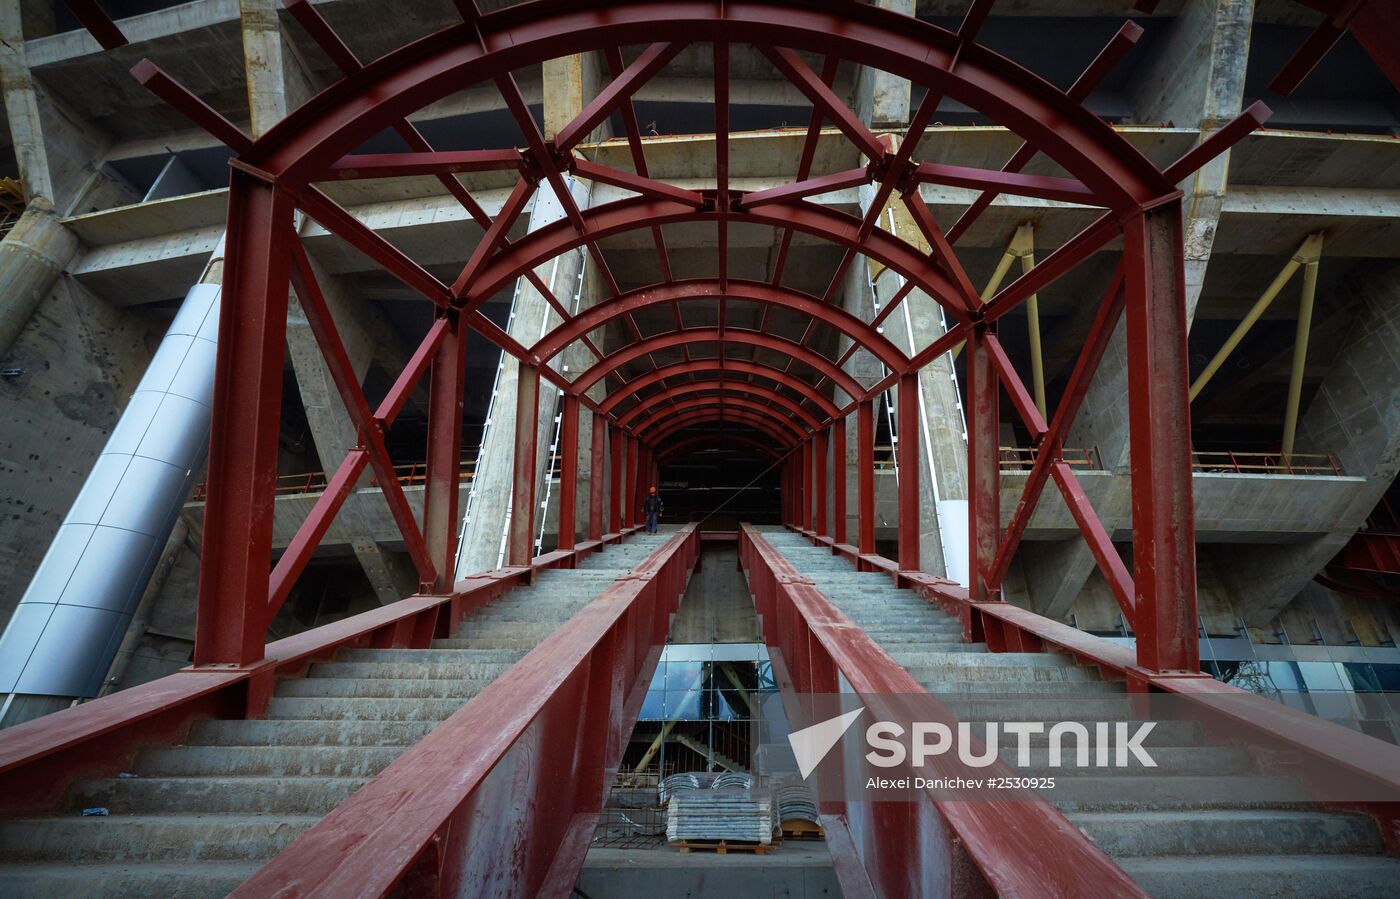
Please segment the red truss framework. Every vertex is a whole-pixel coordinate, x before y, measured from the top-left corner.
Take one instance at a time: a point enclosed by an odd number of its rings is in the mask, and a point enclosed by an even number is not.
[[[845,543],[845,490],[837,490],[831,517],[820,485],[845,480],[846,417],[857,415],[859,552],[874,554],[873,404],[886,389],[900,392],[899,570],[919,570],[917,371],[961,342],[967,342],[971,597],[994,602],[1037,501],[1053,479],[1136,633],[1139,664],[1148,670],[1198,672],[1180,193],[1174,186],[1264,121],[1269,110],[1258,104],[1161,170],[1082,104],[1142,31],[1128,21],[1064,93],[976,42],[992,2],[974,0],[956,32],[858,2],[531,2],[482,15],[470,0],[457,0],[464,21],[364,65],[305,0],[291,0],[290,11],[345,74],[255,142],[147,61],[133,71],[145,85],[234,150],[195,659],[197,665],[246,665],[262,657],[265,628],[366,466],[375,470],[426,592],[449,592],[454,568],[466,334],[474,329],[521,363],[514,508],[534,510],[532,466],[541,379],[563,391],[561,521],[574,521],[580,407],[593,411],[593,465],[602,469],[604,428],[612,430],[612,532],[635,520],[637,495],[658,461],[706,443],[692,426],[724,422],[782,460],[786,520]],[[372,411],[358,385],[292,223],[299,209],[436,306],[436,321],[382,404]],[[300,298],[359,438],[275,568],[270,547],[288,286]],[[1045,420],[997,338],[998,319],[1118,238],[1123,253],[1057,409]],[[1134,554],[1128,572],[1061,452],[1066,434],[1119,319],[1126,319]],[[317,183],[407,175],[434,175],[486,232],[451,284],[438,279],[332,200]],[[693,43],[711,44],[715,65],[716,187],[698,192],[650,177],[631,96],[682,50]],[[739,43],[755,46],[814,108],[793,183],[746,194],[729,183],[729,53]],[[1101,208],[1098,219],[984,302],[975,290],[953,246],[1002,193]],[[436,152],[404,115],[480,82],[495,84],[525,139],[521,149]],[[594,50],[608,61],[613,80],[553,140],[545,139],[510,72],[554,58]],[[999,171],[915,159],[920,139],[944,97],[969,106],[1025,141]],[[928,89],[901,141],[877,137],[830,87],[840,62],[884,70]],[[429,383],[428,475],[421,521],[398,488],[383,437],[416,384]],[[563,322],[531,347],[519,343],[481,314],[483,302],[524,276]],[[997,432],[1002,391],[1034,440],[1037,458],[1008,527],[1001,526]],[[906,354],[881,335],[880,324],[916,288],[942,306],[951,328],[930,346]],[[863,257],[897,271],[906,285],[868,322],[835,305],[845,273]],[[663,274],[661,282],[623,293],[598,246],[605,237],[648,230]],[[606,297],[574,316],[533,272],[553,258],[584,249]],[[661,226],[696,221],[717,228],[717,270],[704,279],[675,280]],[[765,282],[731,278],[726,259],[730,227],[757,224],[782,234],[774,270]],[[782,284],[793,235],[800,232],[839,248],[841,263],[821,296]],[[622,119],[634,172],[583,160],[574,150],[614,113]],[[454,175],[493,170],[519,173],[503,209],[490,217]],[[828,174],[812,171],[822,126],[834,126],[867,160],[860,168]],[[926,182],[976,189],[980,194],[955,222],[938,223],[918,192]],[[563,206],[564,218],[512,241],[510,233],[544,184]],[[580,209],[565,186],[570,176],[625,189],[636,196]],[[827,191],[867,185],[875,195],[867,213],[856,217],[810,201]],[[889,203],[902,204],[931,253],[878,226]],[[862,384],[842,369],[857,349],[869,350],[888,372],[878,384]],[[510,564],[529,563],[533,514],[511,519]],[[398,132],[412,151],[358,156],[353,149],[386,128]],[[592,366],[571,379],[548,363],[574,344],[593,353]],[[643,337],[633,316],[652,306],[672,310],[674,329]],[[717,326],[684,327],[681,307],[696,300],[719,305]],[[774,309],[805,317],[809,326],[796,341],[768,331]],[[588,336],[617,320],[634,341],[605,354]],[[851,342],[839,359],[811,347],[818,326],[832,327]],[[761,306],[759,327],[741,328],[725,320],[729,301]],[[1068,176],[1027,175],[1022,170],[1038,153],[1050,157]],[[589,537],[603,537],[601,478],[595,478]],[[617,383],[600,402],[586,392],[608,376]],[[657,366],[654,353],[679,348],[684,361]],[[754,348],[753,362],[728,356],[736,345]],[[622,373],[635,361],[652,369],[627,381]],[[621,46],[646,47],[625,66]]]

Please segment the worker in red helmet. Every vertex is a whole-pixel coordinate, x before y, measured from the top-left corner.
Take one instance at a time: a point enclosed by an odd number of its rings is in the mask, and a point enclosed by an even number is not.
[[[664,504],[658,493],[656,486],[651,486],[643,504],[643,509],[645,516],[645,525],[647,534],[653,534],[657,532],[659,519],[664,509]]]

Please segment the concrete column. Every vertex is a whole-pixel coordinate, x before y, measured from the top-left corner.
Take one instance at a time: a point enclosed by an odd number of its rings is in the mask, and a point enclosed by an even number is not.
[[[968,484],[967,447],[962,408],[951,357],[946,354],[919,371],[917,393],[922,405],[918,415],[907,419],[915,424],[913,438],[921,447],[918,457],[920,492],[918,524],[921,562],[925,571],[964,582],[966,578],[966,543]],[[900,349],[911,355],[946,333],[939,305],[923,291],[913,290],[884,323],[884,333]],[[892,205],[894,233],[928,253],[929,247],[901,204]],[[882,268],[873,279],[881,308],[898,291],[903,281],[892,271]],[[862,187],[860,195],[864,207],[873,199],[873,190]],[[892,226],[889,211],[882,215],[881,227]],[[946,533],[950,545],[943,546]],[[899,430],[901,444],[905,433]]]
[[[1140,121],[1198,128],[1205,137],[1241,112],[1254,6],[1253,0],[1189,0],[1143,67],[1142,75],[1133,81],[1132,101]],[[1069,447],[1096,447],[1106,469],[1126,474],[1129,454],[1125,323],[1120,321],[1066,441]],[[1200,297],[1226,189],[1230,153],[1226,151],[1182,184],[1184,203],[1185,302],[1188,329]],[[1085,541],[1077,539],[1038,546],[1025,574],[1032,608],[1052,617],[1063,617],[1095,568]],[[1086,332],[1090,317],[1081,320]]]
[[[239,0],[240,19],[250,117],[254,135],[259,137],[315,92],[306,68],[297,57],[295,46],[282,30],[278,12],[282,5],[280,0]]]
[[[62,216],[132,202],[141,199],[124,181],[108,173],[100,163],[114,143],[114,138],[68,110],[35,81],[27,64],[20,3],[13,2],[0,5],[0,81],[19,171],[27,196],[47,198]]]
[[[520,365],[513,357],[504,356],[488,426],[484,436],[471,489],[472,497],[458,569],[458,577],[498,567],[506,517],[506,510],[514,468],[515,399]],[[513,311],[507,329],[512,337],[529,347],[561,322],[544,297],[528,280],[522,278],[517,285]],[[572,250],[536,269],[536,274],[564,305],[571,303],[578,289],[579,274],[583,265],[583,253]],[[559,392],[551,383],[540,386],[544,402],[537,426],[535,471],[540,479],[548,476],[547,465]],[[563,208],[546,182],[541,184],[529,216],[529,230],[534,231],[564,217]],[[588,207],[590,183],[576,180],[570,184],[574,201],[582,208]],[[560,371],[564,361],[557,355],[551,362],[551,367]],[[537,486],[536,495],[542,497],[544,492]]]
[[[1400,472],[1400,374],[1400,266],[1388,262],[1348,276],[1339,288],[1358,309],[1353,325],[1299,424],[1297,451],[1303,453],[1333,453],[1347,476],[1364,477],[1366,482],[1331,533],[1300,544],[1220,546],[1215,549],[1219,569],[1237,613],[1251,626],[1264,626],[1294,600],[1364,522]]]
[[[911,86],[909,81],[880,70],[862,66],[858,69],[856,77],[854,109],[861,119],[877,131],[888,130],[902,130],[907,124],[910,113]],[[916,0],[875,0],[879,7],[911,16],[915,15]]]
[[[543,63],[543,97],[545,138],[551,140],[576,117],[586,103],[595,97],[606,80],[598,54],[591,52],[550,59]],[[590,134],[589,139],[596,139],[606,135],[607,119]]]
[[[60,275],[73,259],[80,245],[78,238],[62,224],[48,200],[40,196],[30,201],[23,215],[0,244],[0,361],[4,358],[44,297],[48,295]]]

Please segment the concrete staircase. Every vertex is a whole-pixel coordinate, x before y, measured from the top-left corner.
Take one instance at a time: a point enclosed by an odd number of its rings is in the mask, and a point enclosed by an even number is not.
[[[684,734],[672,734],[669,739],[688,748],[707,760],[712,765],[726,771],[737,773],[748,773],[748,769],[744,765],[711,747],[702,741],[692,738]]]
[[[1048,740],[1044,733],[1032,741],[1029,776],[1055,774],[1059,787],[1067,777],[1074,800],[1057,802],[1068,817],[1150,893],[1158,897],[1360,897],[1393,895],[1400,880],[1400,860],[1386,856],[1379,828],[1371,817],[1333,812],[1305,803],[1300,783],[1258,773],[1246,753],[1236,747],[1211,745],[1194,721],[1161,721],[1145,743],[1171,780],[1164,790],[1158,777],[1147,801],[1144,779],[1092,769],[1048,768]],[[960,623],[909,590],[896,589],[886,573],[858,573],[849,562],[787,530],[762,528],[764,537],[917,680],[979,734],[982,721],[998,719],[1047,720],[1061,699],[1067,715],[1092,713],[1124,720],[1123,687],[1057,653],[988,653],[985,644],[962,643]],[[1014,765],[1016,738],[1002,736],[1002,759]],[[981,696],[1026,698],[1026,703],[978,701]]]
[[[346,649],[329,662],[313,663],[306,677],[280,681],[263,720],[197,721],[184,745],[142,750],[124,776],[76,783],[62,816],[0,820],[0,897],[221,897],[448,717],[669,537],[640,535],[588,558],[579,569],[541,572],[534,585],[514,589],[464,621],[453,638],[436,640],[430,649]],[[104,807],[110,816],[79,817],[82,809]]]

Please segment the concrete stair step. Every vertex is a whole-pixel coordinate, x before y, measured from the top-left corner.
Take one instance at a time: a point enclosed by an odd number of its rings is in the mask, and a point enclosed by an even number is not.
[[[316,816],[255,815],[131,816],[81,817],[75,816],[0,821],[0,856],[8,861],[127,862],[167,861],[181,859],[197,861],[238,861],[270,858],[320,819]]]
[[[445,664],[440,663],[388,662],[350,662],[334,661],[313,664],[308,671],[307,678],[362,678],[377,679],[400,678],[408,679],[487,680],[493,679],[508,670],[514,662]]]
[[[263,814],[324,815],[366,783],[367,777],[162,777],[144,776],[132,779],[101,779],[79,782],[70,792],[70,806],[74,808],[106,807],[114,814]]]
[[[452,715],[465,704],[465,699],[428,699],[275,697],[270,700],[265,717],[272,720],[285,719],[430,721],[441,721]]]
[[[480,664],[513,664],[525,655],[524,650],[491,648],[485,649],[459,648],[447,649],[349,649],[338,651],[335,662],[395,663],[459,665]]]
[[[935,668],[946,664],[959,666],[973,664],[983,669],[998,668],[1013,672],[1026,672],[1043,670],[1076,669],[1080,666],[1068,656],[1052,653],[992,653],[969,661],[962,653],[923,653],[901,650],[888,653],[894,660],[904,666]]]
[[[1144,738],[1141,745],[1149,747],[1185,746],[1200,746],[1205,744],[1205,734],[1198,723],[1190,721],[1157,721],[1155,726]],[[1051,738],[1047,730],[1028,735],[1030,746],[1040,748],[1048,747]],[[1018,736],[998,728],[998,741],[1001,746],[1017,746]],[[1072,738],[1067,738],[1060,744],[1068,749],[1076,745]],[[1130,733],[1136,731],[1138,725],[1146,722],[1139,721],[1129,723]],[[980,725],[974,731],[981,733]]]
[[[1195,746],[1162,746],[1151,749],[1150,755],[1159,766],[1150,773],[1163,777],[1245,775],[1254,770],[1247,752],[1233,747]],[[1016,770],[1038,776],[1057,775],[1069,778],[1092,777],[1108,779],[1119,778],[1136,778],[1142,776],[1144,769],[1136,764],[1126,769],[1073,768],[1075,756],[1074,751],[1065,751],[1060,766],[1053,768],[1049,766],[1049,748],[1032,747],[1029,751],[1029,765]],[[1018,751],[1008,747],[1001,747],[1001,758],[1013,767]],[[980,728],[974,728],[973,733],[980,734]]]
[[[1228,809],[1185,812],[1078,812],[1069,815],[1071,821],[1112,856],[1191,856],[1263,854],[1300,855],[1322,853],[1382,854],[1385,846],[1374,820],[1363,815],[1270,809]]]
[[[1156,899],[1194,899],[1205,896],[1282,899],[1356,899],[1393,896],[1400,877],[1400,859],[1382,856],[1270,855],[1221,855],[1213,856],[1144,858],[1118,858],[1119,865]]]
[[[466,699],[475,695],[491,683],[494,677],[449,679],[445,678],[343,678],[310,677],[282,680],[276,685],[275,697],[323,697],[428,699]]]
[[[65,862],[59,863],[0,865],[0,895],[30,899],[114,899],[118,897],[166,897],[170,899],[218,899],[225,896],[250,877],[264,862],[259,860],[251,862],[205,862],[192,866],[188,861],[132,864],[75,865]]]
[[[524,653],[538,645],[547,635],[542,636],[478,636],[433,640],[432,649],[512,650]]]
[[[1065,773],[1075,769],[1060,769],[1055,772],[1057,786],[1041,795],[1067,813],[1090,811],[1181,811],[1207,809],[1274,808],[1309,802],[1311,797],[1303,785],[1291,778],[1262,775],[1188,775],[1169,777],[1130,775],[1107,776],[1071,775]]]
[[[910,672],[927,690],[940,698],[987,694],[1020,697],[1046,695],[1064,698],[1096,696],[1122,693],[1123,687],[1117,683],[1091,680],[1075,681],[1035,680],[1003,681],[992,679],[979,679],[980,671],[974,668],[939,669],[934,673],[947,672],[945,677],[925,677],[923,670]],[[1027,720],[1048,720],[1040,714]]]
[[[411,746],[431,732],[437,722],[313,720],[208,720],[195,722],[186,741],[188,746]]]
[[[1101,695],[1079,698],[1052,694],[1027,697],[1012,690],[1005,690],[1001,697],[971,698],[954,697],[952,690],[941,686],[937,692],[944,703],[957,713],[961,721],[1076,721],[1086,724],[1092,733],[1092,723],[1101,721],[1118,722],[1138,719],[1124,693],[1118,696]],[[1121,689],[1119,684],[1108,684]]]
[[[1097,672],[1086,668],[1059,666],[1029,666],[1021,669],[1000,665],[980,665],[982,659],[995,658],[998,654],[988,654],[984,656],[968,656],[934,664],[902,664],[919,682],[966,681],[1002,684],[1007,692],[1016,692],[1020,684],[1032,685],[1048,682],[1061,683],[1114,683],[1101,681]],[[920,654],[925,659],[935,654]]]
[[[305,776],[338,777],[369,777],[376,774],[407,750],[404,746],[182,746],[141,750],[133,766],[142,774],[167,777],[271,776],[298,778]]]

